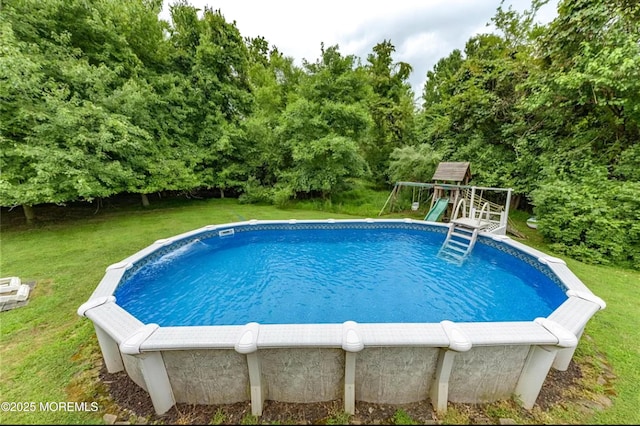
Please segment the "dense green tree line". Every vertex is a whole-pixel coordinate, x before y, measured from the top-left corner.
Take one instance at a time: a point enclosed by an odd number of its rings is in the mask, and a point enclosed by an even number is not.
[[[0,62],[2,170],[0,199],[3,206],[90,200],[124,192],[146,194],[160,191],[212,188],[246,195],[246,199],[263,198],[282,201],[297,196],[329,196],[344,186],[347,177],[376,175],[384,183],[389,152],[409,139],[414,111],[408,80],[410,65],[392,63],[391,56],[395,48],[388,40],[377,45],[369,58],[370,65],[362,66],[357,57],[341,55],[338,46],[321,47],[321,58],[300,68],[262,38],[244,39],[234,24],[227,22],[221,12],[207,8],[201,12],[184,0],[171,4],[171,23],[158,20],[161,0],[12,0],[4,2],[0,20],[3,53]]]
[[[603,262],[611,261],[640,267],[640,133],[640,3],[620,0],[567,0],[559,2],[558,17],[547,26],[535,25],[535,12],[546,2],[534,0],[531,9],[520,14],[500,7],[492,20],[500,33],[480,35],[469,40],[463,52],[457,51],[440,60],[429,75],[423,94],[424,102],[419,133],[427,145],[447,159],[472,162],[476,180],[488,185],[513,187],[522,200],[529,200],[538,216],[540,232],[552,242],[558,250],[592,261]]]
[[[429,180],[438,161],[470,161],[476,184],[515,188],[515,206],[533,206],[541,231],[560,250],[591,261],[611,261],[640,267],[640,6],[633,0],[561,0],[557,18],[546,26],[536,24],[535,15],[545,0],[534,0],[530,9],[521,13],[499,7],[492,21],[498,32],[473,36],[462,50],[455,50],[429,70],[419,106],[409,85],[410,64],[394,61],[392,40],[381,40],[364,60],[340,53],[339,46],[321,46],[318,60],[298,65],[263,38],[246,38],[216,9],[197,10],[185,0],[178,0],[170,6],[171,23],[158,19],[162,0],[4,0],[0,9],[0,206],[24,206],[27,213],[37,204],[99,199],[122,193],[137,193],[147,204],[147,194],[170,190],[213,189],[245,200],[283,203],[295,197],[330,197],[345,189],[353,176],[369,180],[384,188],[395,180]]]

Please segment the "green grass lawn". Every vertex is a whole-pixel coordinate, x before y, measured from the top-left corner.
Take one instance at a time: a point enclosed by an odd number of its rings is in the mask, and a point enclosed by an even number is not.
[[[231,199],[172,201],[157,202],[150,208],[104,209],[67,220],[40,222],[30,226],[14,224],[2,227],[0,250],[0,277],[19,276],[23,282],[36,281],[28,306],[0,313],[0,402],[26,402],[97,401],[100,411],[40,411],[0,412],[0,424],[53,424],[102,423],[102,416],[111,404],[97,377],[101,357],[91,321],[77,316],[76,309],[87,300],[104,274],[106,267],[123,259],[157,240],[207,225],[253,219],[307,219],[376,217],[387,195],[380,193],[374,197],[364,194],[360,202],[315,205],[311,202],[301,202],[289,208],[240,204]],[[611,267],[594,266],[568,260],[569,266],[594,293],[605,300],[608,306],[591,320],[576,353],[576,359],[596,372],[601,367],[603,355],[617,377],[613,389],[606,389],[595,380],[590,388],[591,396],[606,395],[614,399],[611,408],[593,413],[568,406],[558,409],[549,423],[560,422],[575,424],[638,424],[640,420],[640,330],[636,305],[639,298],[640,273]],[[552,254],[534,232],[523,225],[519,228],[530,236],[525,242]],[[516,223],[523,224],[525,219],[516,217]],[[391,217],[404,217],[401,213]]]

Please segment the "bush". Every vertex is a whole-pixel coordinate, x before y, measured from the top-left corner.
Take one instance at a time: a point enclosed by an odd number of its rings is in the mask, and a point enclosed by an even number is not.
[[[550,242],[553,249],[589,263],[618,264],[640,270],[640,192],[640,183],[609,180],[600,175],[574,182],[563,179],[548,180],[531,194],[538,223],[538,229],[545,239]]]
[[[251,177],[244,183],[243,192],[238,198],[238,201],[243,204],[271,203],[273,195],[273,189],[262,186],[258,180],[254,177]]]

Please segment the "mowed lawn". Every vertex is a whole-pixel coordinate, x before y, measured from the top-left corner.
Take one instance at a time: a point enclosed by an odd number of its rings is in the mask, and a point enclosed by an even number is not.
[[[353,218],[353,216],[302,210],[287,211],[269,206],[242,205],[233,200],[194,200],[187,205],[145,210],[108,212],[79,219],[2,230],[0,277],[19,276],[23,282],[36,281],[36,286],[27,306],[0,313],[0,399],[4,402],[36,402],[39,409],[38,402],[95,401],[100,390],[91,384],[101,357],[91,321],[76,314],[77,308],[87,300],[104,274],[106,267],[161,239],[210,224],[234,222],[252,219],[276,219]],[[4,424],[17,423],[102,423],[102,412],[38,411],[0,412],[0,422]]]
[[[149,208],[103,210],[67,220],[49,221],[28,226],[3,224],[0,247],[0,277],[19,276],[23,282],[36,281],[28,306],[0,313],[0,402],[15,402],[14,407],[22,410],[0,412],[0,424],[34,424],[103,423],[102,415],[108,411],[111,403],[97,377],[101,358],[91,321],[77,316],[76,309],[87,300],[104,274],[106,267],[123,259],[157,240],[207,225],[256,219],[308,219],[376,217],[378,210],[357,216],[316,210],[282,209],[271,206],[244,205],[230,199],[158,204]],[[607,309],[596,314],[589,324],[577,352],[577,361],[587,363],[596,371],[603,356],[617,377],[613,389],[606,389],[595,381],[590,388],[593,397],[605,395],[613,399],[612,407],[594,413],[570,406],[553,411],[551,422],[613,424],[638,424],[640,420],[640,333],[638,309],[640,273],[611,267],[595,266],[568,260],[568,264],[590,289],[608,303]],[[59,409],[40,410],[40,403],[71,401],[98,402],[99,411],[64,410],[64,404],[50,405]],[[544,250],[546,246],[533,237],[524,241]]]

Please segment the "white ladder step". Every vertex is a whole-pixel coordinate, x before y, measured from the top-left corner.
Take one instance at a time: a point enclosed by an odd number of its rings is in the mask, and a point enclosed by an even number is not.
[[[447,245],[447,246],[443,248],[446,250],[453,250],[453,251],[465,254],[467,253],[467,248],[469,247],[465,248],[458,247],[451,245]]]
[[[466,256],[458,254],[446,251],[443,251],[438,254],[441,256],[447,256],[456,260],[461,260]]]
[[[455,260],[460,265],[464,261],[471,251],[477,238],[478,230],[466,228],[462,225],[453,223],[441,248],[438,254],[440,257],[451,260]],[[461,239],[461,240],[454,239],[456,238]]]
[[[460,241],[452,239],[451,238],[448,242],[448,244],[454,244],[458,246],[465,247],[465,248],[469,246],[470,245],[468,241]]]
[[[470,227],[463,225],[454,223],[454,226],[455,230],[461,231],[469,233],[473,233],[474,232],[476,228]]]
[[[450,234],[453,236],[460,237],[458,238],[463,238],[469,240],[470,240],[473,238],[473,234],[467,235],[469,234],[461,234],[455,231],[454,231]]]

